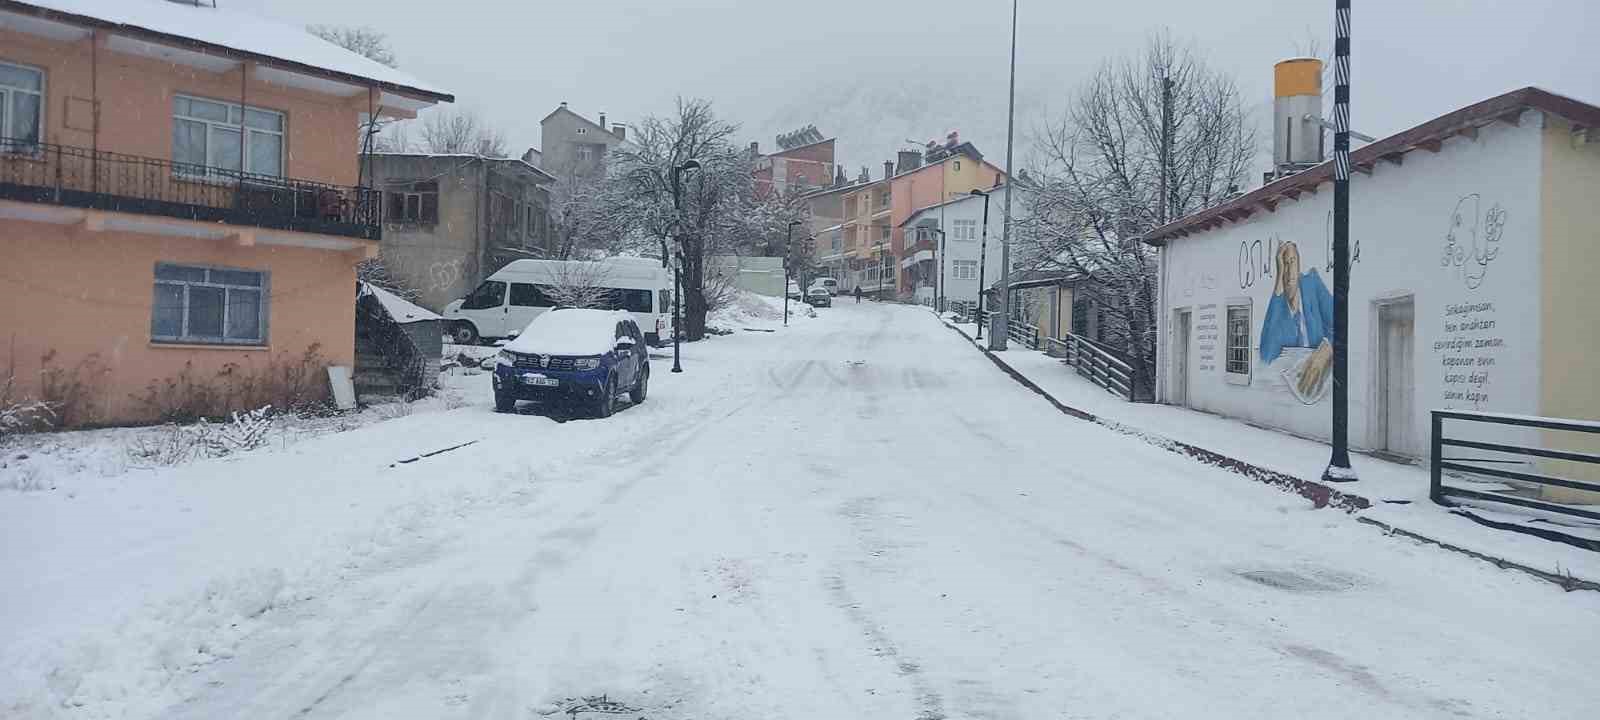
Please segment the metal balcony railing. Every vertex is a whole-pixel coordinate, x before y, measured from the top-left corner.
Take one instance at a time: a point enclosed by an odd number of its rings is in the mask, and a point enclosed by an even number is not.
[[[371,239],[381,237],[381,192],[372,189],[342,186],[83,148],[0,138],[0,199],[274,229]]]

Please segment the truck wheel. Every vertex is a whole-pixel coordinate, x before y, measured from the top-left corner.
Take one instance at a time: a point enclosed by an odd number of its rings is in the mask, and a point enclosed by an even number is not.
[[[474,325],[469,322],[462,321],[454,324],[451,330],[451,338],[455,344],[464,345],[474,345],[478,344],[480,337]]]

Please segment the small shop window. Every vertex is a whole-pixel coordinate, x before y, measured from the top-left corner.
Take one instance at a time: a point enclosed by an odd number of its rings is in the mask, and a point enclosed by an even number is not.
[[[1250,338],[1251,316],[1251,305],[1247,302],[1230,302],[1227,306],[1225,336],[1226,343],[1225,374],[1228,382],[1238,384],[1249,384],[1251,376],[1251,345]]]
[[[218,344],[265,344],[268,312],[267,273],[260,271],[203,267],[160,263],[155,266],[151,335],[153,341],[164,342]]]

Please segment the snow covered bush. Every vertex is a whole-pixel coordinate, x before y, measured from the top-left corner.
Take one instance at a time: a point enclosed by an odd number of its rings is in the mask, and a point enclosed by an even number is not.
[[[4,383],[0,385],[0,439],[16,434],[51,427],[54,421],[55,414],[50,404],[44,401],[19,398],[13,395],[13,379],[8,377]]]
[[[273,425],[271,406],[267,405],[252,411],[231,413],[229,421],[222,423],[210,423],[202,418],[193,429],[202,437],[204,446],[212,456],[221,456],[255,449],[265,445]]]
[[[184,463],[199,456],[201,449],[201,436],[187,427],[175,424],[167,424],[153,431],[139,434],[130,439],[125,447],[130,465],[140,467],[168,467]]]
[[[167,424],[154,431],[142,433],[130,440],[125,450],[132,464],[154,467],[167,467],[202,458],[222,457],[263,447],[269,441],[274,422],[270,405],[255,410],[233,413],[226,422],[211,422],[202,418],[192,425]]]
[[[327,401],[326,359],[321,354],[321,344],[313,343],[298,355],[283,353],[272,358],[262,367],[249,367],[236,363],[226,363],[209,378],[201,376],[188,362],[177,375],[149,382],[144,393],[134,396],[149,415],[162,421],[184,423],[206,418],[225,418],[235,410],[270,406],[298,414],[318,411]]]

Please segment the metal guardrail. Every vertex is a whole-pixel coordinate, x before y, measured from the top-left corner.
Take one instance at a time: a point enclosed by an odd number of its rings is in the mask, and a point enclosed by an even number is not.
[[[1453,505],[1449,498],[1465,498],[1503,503],[1600,521],[1600,511],[1500,492],[1492,492],[1449,486],[1444,483],[1444,471],[1448,470],[1498,478],[1539,489],[1550,486],[1600,493],[1600,483],[1539,473],[1484,466],[1483,463],[1504,463],[1505,459],[1497,457],[1444,457],[1444,447],[1465,448],[1522,457],[1534,457],[1600,466],[1600,455],[1588,453],[1474,440],[1444,436],[1444,420],[1595,434],[1600,434],[1600,422],[1571,420],[1481,412],[1435,410],[1431,412],[1431,473],[1430,498],[1440,505]]]
[[[0,198],[46,204],[171,217],[181,219],[372,239],[381,238],[381,192],[371,189],[327,184],[70,146],[41,143],[0,137]]]
[[[1085,337],[1070,333],[1061,339],[1049,338],[1050,354],[1062,358],[1064,363],[1074,368],[1078,374],[1104,389],[1130,401],[1134,401],[1134,388],[1133,371],[1129,364]]]

